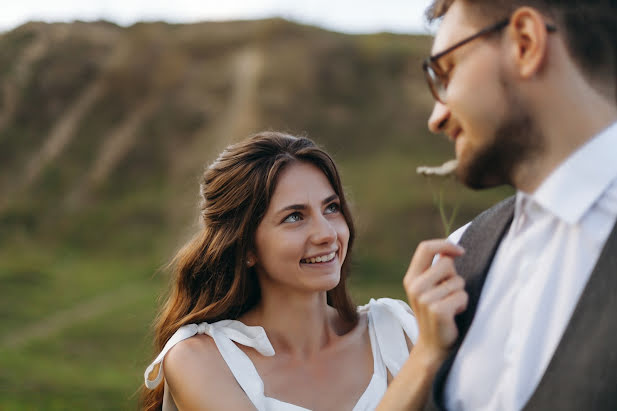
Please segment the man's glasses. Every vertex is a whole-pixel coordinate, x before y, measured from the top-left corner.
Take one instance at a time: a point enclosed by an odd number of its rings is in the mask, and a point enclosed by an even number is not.
[[[423,63],[423,69],[428,84],[432,94],[436,100],[444,104],[446,99],[447,76],[440,67],[437,62],[440,58],[446,55],[456,49],[480,37],[500,30],[506,27],[509,23],[509,17],[493,25],[489,26],[470,36],[462,40],[443,51],[427,58]],[[547,31],[551,32],[556,31],[556,27],[546,24]]]

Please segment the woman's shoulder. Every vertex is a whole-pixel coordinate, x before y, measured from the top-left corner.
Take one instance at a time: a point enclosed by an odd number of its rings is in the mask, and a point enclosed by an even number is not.
[[[216,375],[224,371],[228,373],[230,365],[226,362],[231,358],[238,355],[240,351],[232,342],[253,348],[264,355],[270,356],[275,354],[262,326],[248,326],[237,320],[223,320],[212,323],[189,324],[182,327],[171,337],[162,353],[164,357],[163,361],[166,376],[175,370],[180,370],[184,375],[186,370],[195,368]]]
[[[179,405],[190,409],[207,408],[215,409],[233,407],[233,409],[251,409],[252,407],[246,396],[242,395],[242,390],[235,382],[235,378],[221,354],[213,338],[208,335],[198,334],[179,342],[172,347],[166,355],[163,361],[165,379],[175,403]]]
[[[175,344],[167,353],[164,358],[163,363],[165,371],[165,377],[168,378],[177,370],[183,371],[195,368],[213,370],[225,367],[225,363],[212,337],[202,334],[197,334]],[[207,363],[207,367],[202,366]]]
[[[144,374],[145,384],[148,388],[153,389],[161,383],[164,374],[172,373],[176,370],[182,370],[191,369],[198,364],[208,363],[207,371],[217,373],[222,369],[226,369],[227,365],[224,359],[237,354],[237,350],[233,350],[233,345],[226,340],[233,340],[241,344],[252,346],[265,355],[273,355],[272,349],[262,327],[248,327],[235,320],[224,320],[213,323],[204,322],[197,324],[187,324],[180,327],[169,339],[157,357],[147,368]],[[221,353],[224,348],[229,352]]]
[[[165,356],[163,361],[164,375],[165,379],[174,392],[176,387],[183,385],[189,384],[193,381],[210,381],[214,379],[230,379],[227,381],[233,381],[233,377],[226,363],[220,353],[212,337],[205,335],[198,334],[179,342],[173,346]]]

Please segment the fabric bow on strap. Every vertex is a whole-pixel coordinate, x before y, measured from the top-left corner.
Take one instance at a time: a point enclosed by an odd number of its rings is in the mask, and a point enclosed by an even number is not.
[[[388,298],[381,298],[377,300],[371,299],[368,305],[374,322],[375,332],[377,338],[381,356],[385,365],[392,375],[396,375],[408,357],[409,353],[405,338],[403,332],[407,335],[414,345],[418,338],[419,330],[413,313],[407,305],[401,301]]]
[[[223,320],[210,324],[206,322],[198,324],[190,324],[180,327],[168,341],[161,352],[153,362],[149,365],[144,374],[145,386],[150,389],[154,389],[163,379],[163,360],[168,351],[178,343],[197,334],[207,334],[213,338],[224,359],[229,362],[245,361],[249,359],[232,341],[253,348],[265,356],[273,356],[275,352],[263,328],[259,326],[247,326],[240,321],[232,320]],[[244,387],[244,383],[251,385],[256,385],[248,376],[241,376],[242,381],[238,381],[243,387],[263,392],[263,387]],[[156,377],[152,381],[149,377],[157,364],[160,364]],[[238,358],[238,352],[243,354]]]

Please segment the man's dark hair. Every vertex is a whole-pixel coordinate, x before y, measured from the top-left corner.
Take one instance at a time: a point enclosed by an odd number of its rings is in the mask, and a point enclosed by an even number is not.
[[[524,6],[532,7],[553,20],[558,30],[563,36],[571,56],[590,82],[595,79],[602,81],[617,82],[617,0],[434,0],[426,12],[427,19],[431,22],[443,16],[455,1],[462,1],[473,8],[478,10],[478,14],[496,20],[507,17],[518,8]]]

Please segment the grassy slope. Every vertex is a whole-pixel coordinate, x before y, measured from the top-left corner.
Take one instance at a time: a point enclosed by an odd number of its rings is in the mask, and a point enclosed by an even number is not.
[[[0,409],[134,409],[143,370],[151,358],[149,327],[168,278],[159,269],[194,229],[197,182],[203,164],[213,159],[219,131],[229,129],[216,122],[230,113],[234,93],[234,62],[239,50],[256,49],[265,56],[254,104],[258,119],[225,140],[229,142],[262,128],[305,132],[327,148],[338,162],[355,211],[358,234],[351,285],[359,304],[380,296],[404,298],[399,284],[417,242],[444,234],[428,182],[414,174],[418,165],[439,163],[451,156],[451,147],[443,139],[429,135],[424,126],[431,102],[418,67],[430,44],[429,38],[391,35],[347,36],[275,20],[264,22],[175,26],[152,24],[123,29],[103,23],[66,26],[30,25],[0,36],[0,74],[5,75],[3,85],[18,78],[21,92],[11,121],[0,132],[0,200],[9,200],[0,217]],[[81,119],[69,144],[29,187],[19,186],[25,167],[53,127],[84,88],[100,77],[105,87],[103,95]],[[139,129],[135,145],[117,162],[104,184],[88,186],[85,177],[111,134],[152,90],[166,97]],[[510,193],[505,189],[476,194],[449,183],[445,194],[448,206],[460,200],[460,211],[455,226],[465,222],[481,210]],[[24,49],[40,36],[50,39],[47,53],[19,76],[15,67]],[[54,30],[68,28],[62,38]],[[120,57],[110,60],[115,49]]]

